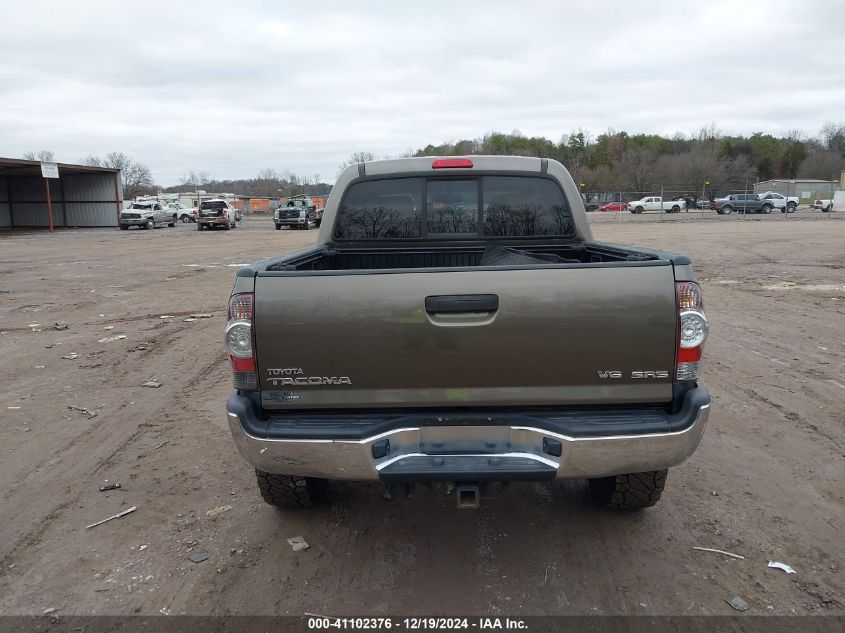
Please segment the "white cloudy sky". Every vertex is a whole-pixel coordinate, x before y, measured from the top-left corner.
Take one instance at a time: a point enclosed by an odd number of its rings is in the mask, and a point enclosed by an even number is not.
[[[338,164],[354,151],[370,151],[381,156],[440,142],[514,129],[555,139],[579,127],[596,134],[610,127],[634,132],[689,133],[712,121],[724,132],[784,132],[795,128],[814,136],[825,121],[845,121],[845,0],[778,0],[499,2],[277,2],[231,2],[6,0],[0,8],[0,157],[51,148],[59,161],[74,162],[86,155],[120,150],[149,165],[160,184],[175,184],[187,170],[205,170],[217,177],[249,177],[265,166],[334,180]]]

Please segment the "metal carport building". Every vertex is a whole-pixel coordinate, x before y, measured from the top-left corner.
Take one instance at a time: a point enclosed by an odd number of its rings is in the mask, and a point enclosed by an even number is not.
[[[47,195],[45,182],[49,183],[54,227],[117,227],[123,198],[119,169],[58,163],[59,178],[43,179],[40,161],[5,158],[0,158],[0,229],[49,227]]]

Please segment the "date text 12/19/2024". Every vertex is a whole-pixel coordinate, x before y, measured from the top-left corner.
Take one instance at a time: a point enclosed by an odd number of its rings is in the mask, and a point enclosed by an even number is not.
[[[480,617],[471,618],[461,617],[452,618],[440,617],[404,617],[400,618],[382,617],[341,617],[309,616],[307,622],[308,630],[393,630],[488,630],[524,630],[528,628],[526,622],[520,618]]]

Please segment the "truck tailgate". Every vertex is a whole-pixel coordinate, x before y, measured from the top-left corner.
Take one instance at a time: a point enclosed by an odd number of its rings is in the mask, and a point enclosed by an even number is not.
[[[263,407],[267,409],[326,409],[575,405],[670,402],[677,332],[673,268],[667,261],[647,265],[433,272],[275,275],[259,272],[255,280],[255,336]]]

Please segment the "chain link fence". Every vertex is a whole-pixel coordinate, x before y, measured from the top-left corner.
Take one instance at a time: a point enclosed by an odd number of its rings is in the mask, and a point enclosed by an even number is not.
[[[829,218],[845,209],[832,202],[838,183],[814,183],[810,185],[783,181],[768,187],[753,183],[721,183],[717,188],[708,182],[693,186],[664,185],[658,188],[638,191],[624,188],[615,191],[597,190],[581,185],[581,197],[592,222],[624,222],[644,215],[660,221],[723,219],[734,216],[744,219],[767,216],[784,220],[812,216]],[[729,196],[734,196],[733,201],[724,200]]]

